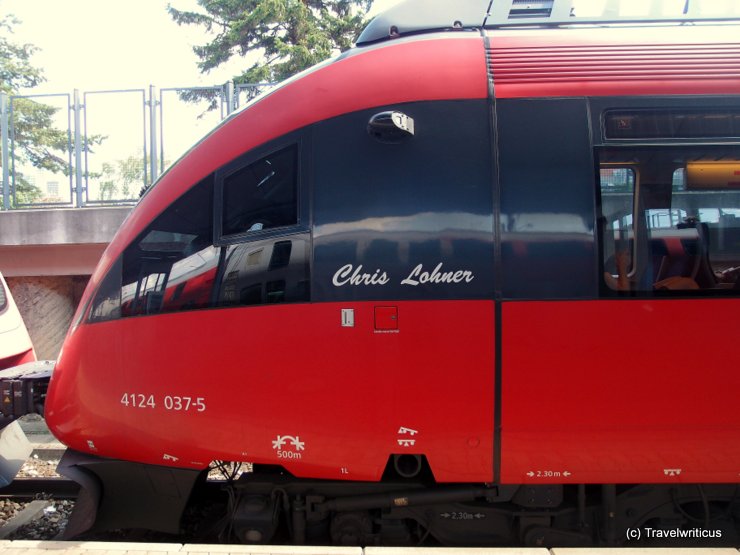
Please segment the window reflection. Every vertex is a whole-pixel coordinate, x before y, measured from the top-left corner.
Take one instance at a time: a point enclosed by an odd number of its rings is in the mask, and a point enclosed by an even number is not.
[[[308,262],[309,246],[307,234],[301,235],[234,245],[227,248],[217,304],[223,306],[269,304],[288,302],[301,302],[309,300],[309,269]]]
[[[128,316],[204,308],[209,305],[218,262],[218,248],[211,246],[207,247],[191,255],[173,262],[172,258],[165,256],[159,251],[148,251],[141,261],[140,274],[136,280],[123,285],[121,296],[122,316]]]

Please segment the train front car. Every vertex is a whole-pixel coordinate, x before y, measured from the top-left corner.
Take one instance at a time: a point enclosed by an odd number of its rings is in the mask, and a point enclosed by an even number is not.
[[[351,51],[294,78],[229,118],[176,163],[144,197],[111,243],[89,284],[50,383],[45,413],[51,430],[71,448],[59,468],[85,486],[67,535],[98,529],[143,528],[178,533],[186,506],[206,503],[231,541],[360,544],[578,545],[626,543],[628,530],[712,529],[691,539],[716,545],[737,543],[740,425],[736,352],[740,231],[740,128],[740,32],[731,24],[651,27],[649,63],[630,74],[638,32],[604,23],[598,34],[580,27],[558,3],[545,15],[525,7],[481,0],[450,4],[409,1],[374,19]],[[250,462],[252,471],[230,477],[223,488],[205,480],[208,466]],[[689,69],[674,76],[677,37],[695,51]],[[670,77],[659,82],[645,79],[647,70]],[[669,536],[652,536],[640,540],[648,545]]]
[[[378,482],[391,461],[408,477],[431,471],[438,482],[490,483],[493,479],[493,236],[488,88],[483,40],[478,31],[467,30],[357,49],[291,80],[224,122],[168,171],[140,202],[111,243],[90,282],[50,384],[46,416],[52,432],[77,453],[74,465],[96,475],[105,488],[98,515],[98,526],[116,520],[118,526],[176,528],[177,509],[170,490],[153,492],[152,511],[125,511],[123,498],[135,492],[139,474],[167,475],[184,503],[193,479],[215,459],[281,466],[296,478]],[[268,540],[267,530],[247,536]]]

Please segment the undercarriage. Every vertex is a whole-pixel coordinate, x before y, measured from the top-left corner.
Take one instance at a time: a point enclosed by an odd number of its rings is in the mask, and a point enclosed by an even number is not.
[[[244,473],[238,464],[219,463],[222,480],[209,479],[207,473],[110,460],[69,452],[60,464],[60,472],[80,482],[83,491],[67,530],[68,538],[114,529],[147,529],[186,537],[191,540],[262,544],[504,546],[735,546],[740,544],[740,487],[734,484],[626,485],[558,485],[436,484],[423,469],[415,477],[401,477],[391,463],[381,482],[327,481],[295,478],[279,467],[254,465]]]

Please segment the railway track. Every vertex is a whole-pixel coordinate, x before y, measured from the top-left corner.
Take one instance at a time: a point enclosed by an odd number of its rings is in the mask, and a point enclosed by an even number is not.
[[[79,491],[79,484],[71,480],[60,478],[21,478],[15,480],[8,485],[0,489],[0,497],[6,498],[33,499],[38,497],[47,495],[57,499],[75,499]]]

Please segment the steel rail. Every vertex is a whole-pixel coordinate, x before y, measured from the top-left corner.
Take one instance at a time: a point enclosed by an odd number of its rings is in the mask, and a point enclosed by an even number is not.
[[[21,478],[15,480],[8,485],[0,489],[0,498],[36,498],[48,495],[56,499],[75,499],[79,493],[80,485],[73,481],[63,478]]]

